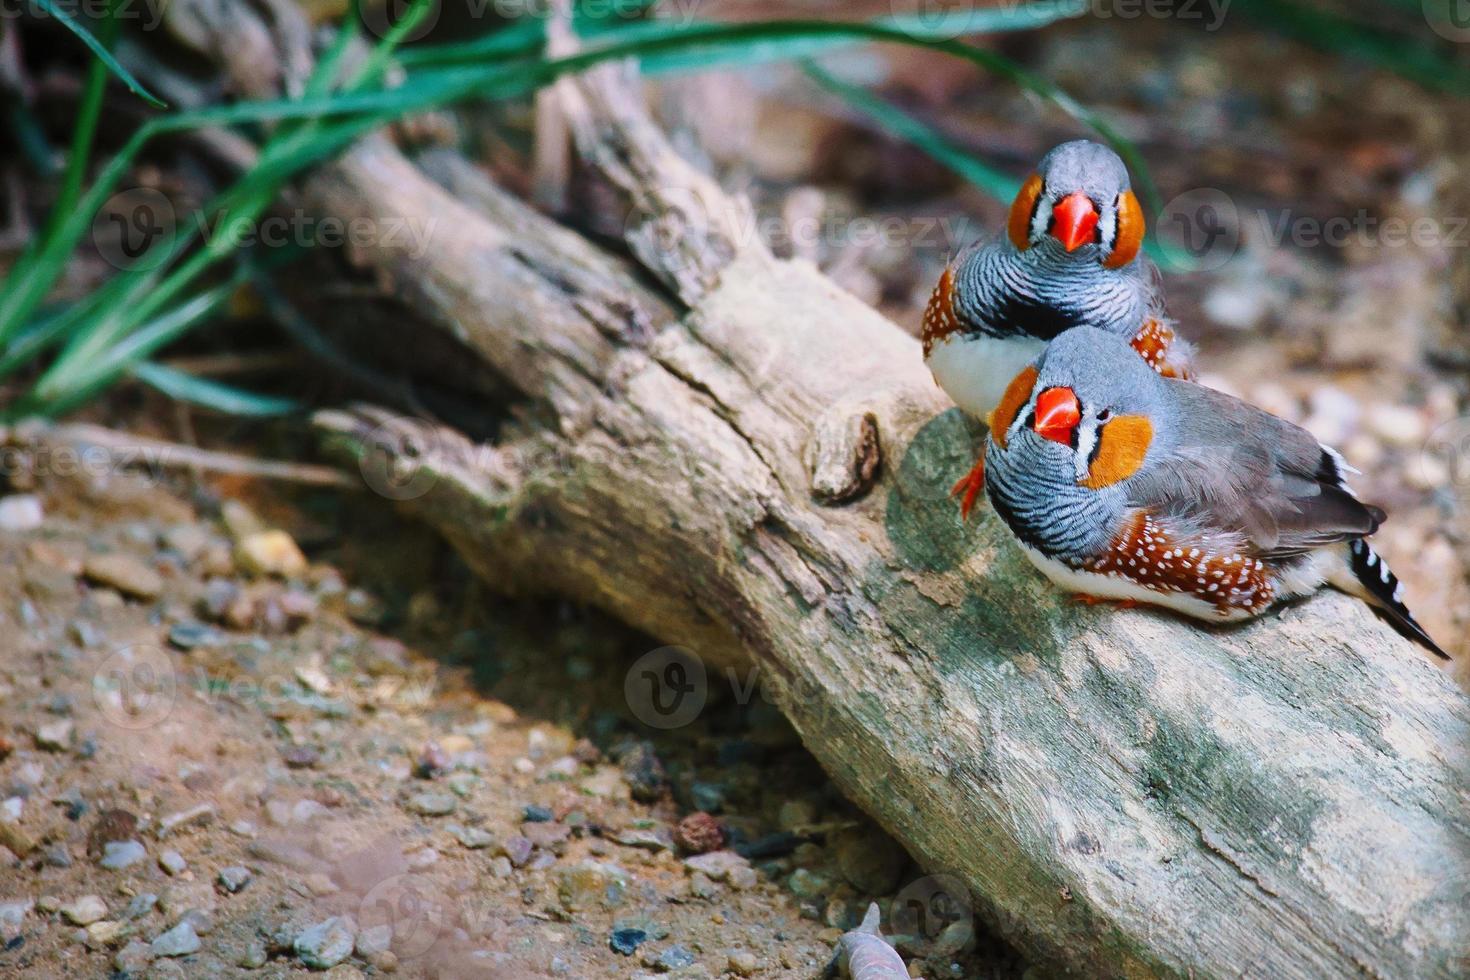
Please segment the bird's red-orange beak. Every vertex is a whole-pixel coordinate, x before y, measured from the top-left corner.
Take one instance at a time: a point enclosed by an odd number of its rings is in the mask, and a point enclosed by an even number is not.
[[[1100,216],[1090,198],[1080,190],[1065,196],[1053,206],[1050,234],[1059,241],[1068,253],[1091,240]]]
[[[1037,398],[1034,429],[1041,437],[1066,445],[1071,445],[1073,431],[1080,421],[1080,405],[1073,390],[1064,386],[1045,389]]]

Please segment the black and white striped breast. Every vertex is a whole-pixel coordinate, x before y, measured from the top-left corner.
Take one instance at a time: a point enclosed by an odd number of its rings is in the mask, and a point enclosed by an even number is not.
[[[1091,326],[1131,338],[1149,313],[1149,283],[1132,268],[1109,270],[1094,262],[1076,262],[1052,254],[1052,249],[1043,243],[1021,253],[1000,243],[976,251],[959,269],[956,280],[956,311],[962,319],[981,333],[996,337],[1029,336],[1048,341],[1075,326]]]
[[[1093,490],[1076,484],[1070,461],[1046,460],[1041,455],[1053,451],[1053,446],[1036,446],[1036,441],[1021,433],[1003,450],[992,440],[988,443],[986,458],[986,490],[997,513],[1021,542],[1047,556],[1065,562],[1082,561],[1106,552],[1122,524],[1126,510],[1126,500],[1116,488]]]

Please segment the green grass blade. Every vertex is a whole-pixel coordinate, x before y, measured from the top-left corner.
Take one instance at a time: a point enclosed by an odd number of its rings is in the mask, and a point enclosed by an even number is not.
[[[129,72],[115,59],[107,48],[84,26],[52,0],[36,0],[38,6],[65,26],[83,42],[100,62],[135,94],[156,108],[167,108],[167,103],[152,94]]]
[[[82,404],[161,348],[213,314],[224,305],[242,280],[240,276],[226,283],[202,292],[171,309],[107,350],[102,357],[67,374],[45,392],[38,386],[25,396],[12,410],[10,417],[21,418],[33,415],[56,416]]]
[[[224,414],[249,417],[269,417],[299,412],[303,407],[301,403],[292,399],[256,393],[197,376],[155,362],[144,362],[131,369],[131,375],[173,399],[204,407]]]
[[[73,136],[61,189],[53,206],[52,220],[56,221],[56,215],[68,213],[75,205],[84,181],[104,95],[108,69],[101,57],[95,57],[90,65],[73,132]],[[115,40],[118,28],[116,13],[118,0],[109,0],[102,36],[98,42],[104,51],[108,51]]]
[[[1250,17],[1278,32],[1315,48],[1365,61],[1409,79],[1428,89],[1464,94],[1470,91],[1470,68],[1443,55],[1438,49],[1444,42],[1437,38],[1431,43],[1349,20],[1333,13],[1282,0],[1242,0],[1240,7]],[[1420,10],[1422,18],[1431,15],[1430,4]]]
[[[545,44],[545,22],[543,18],[531,17],[516,22],[491,34],[461,42],[416,46],[404,50],[397,55],[399,63],[410,69],[458,63],[494,61],[509,57],[533,57],[541,53]]]
[[[305,98],[321,95],[332,90],[336,78],[336,74],[359,31],[360,20],[357,4],[349,4],[347,13],[338,29],[332,45],[319,60],[306,84],[302,93]]]
[[[906,44],[926,48],[963,59],[1039,95],[1110,142],[1129,165],[1146,208],[1157,214],[1162,203],[1138,151],[1102,118],[1047,81],[1031,74],[998,54],[953,40],[922,37],[880,24],[847,24],[817,21],[778,21],[735,25],[697,25],[630,40],[615,40],[561,59],[539,59],[507,65],[445,67],[426,72],[394,90],[340,94],[315,99],[268,101],[179,114],[146,124],[112,162],[67,221],[65,232],[46,245],[52,256],[69,254],[100,205],[145,143],[158,134],[192,128],[274,119],[355,115],[367,120],[364,130],[396,116],[471,97],[500,98],[526,94],[566,74],[581,71],[605,61],[633,57],[648,58],[672,52],[699,52],[702,57],[777,39],[808,38],[850,38]],[[0,299],[0,343],[34,310],[50,283],[25,282]]]
[[[73,129],[73,133],[60,188],[44,229],[27,247],[11,268],[9,282],[22,281],[26,276],[37,275],[54,282],[61,274],[61,268],[36,268],[34,264],[43,248],[43,244],[56,235],[66,216],[70,215],[75,207],[85,178],[105,90],[108,69],[100,58],[92,58]],[[110,48],[116,37],[118,26],[116,11],[118,0],[108,0],[102,38],[98,42],[104,51]]]
[[[320,91],[298,100],[276,100],[181,113],[146,123],[105,168],[40,252],[40,269],[58,269],[142,148],[158,134],[194,128],[276,119],[306,119],[304,126],[279,130],[247,177],[217,200],[227,222],[250,222],[268,206],[283,182],[391,118],[468,98],[504,98],[528,93],[560,77],[611,60],[638,58],[655,65],[660,57],[682,56],[682,66],[707,68],[715,57],[747,59],[811,49],[811,43],[891,42],[924,48],[965,60],[1041,96],[1112,143],[1133,170],[1142,197],[1156,208],[1157,195],[1136,150],[1100,117],[1055,86],[990,51],[944,37],[923,36],[909,25],[836,23],[810,20],[683,26],[661,23],[624,25],[605,31],[602,41],[566,58],[518,57],[525,35],[498,41],[514,56],[492,64],[428,64],[392,90],[368,90],[396,44],[416,23],[412,15],[376,50],[384,55],[351,76],[362,91],[328,93],[331,72],[320,74]],[[227,236],[211,239],[181,266],[167,273],[124,274],[123,302],[68,327],[66,348],[26,400],[51,412],[76,403],[199,320],[193,300],[159,314],[234,246]],[[44,275],[26,275],[0,295],[0,344],[22,328],[54,280]],[[184,233],[168,244],[170,261],[178,257],[193,236]],[[999,188],[995,173],[985,174],[972,159],[965,171]],[[414,11],[426,10],[428,0],[420,0]]]
[[[437,0],[414,0],[412,6],[392,27],[382,41],[374,46],[368,58],[349,78],[343,88],[348,91],[357,91],[378,80],[389,65],[395,51],[407,36],[421,24]]]

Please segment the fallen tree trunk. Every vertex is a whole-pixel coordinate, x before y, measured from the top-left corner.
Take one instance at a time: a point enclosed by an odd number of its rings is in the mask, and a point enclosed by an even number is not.
[[[416,168],[380,139],[358,146],[312,188],[319,208],[345,219],[434,221],[427,251],[385,240],[359,250],[427,316],[453,333],[527,398],[501,443],[487,448],[432,424],[365,411],[321,415],[328,444],[360,461],[370,482],[444,532],[488,583],[508,590],[557,592],[594,603],[711,663],[754,660],[766,688],[837,783],[930,869],[955,876],[991,926],[1038,958],[1084,973],[1273,977],[1466,975],[1470,962],[1470,701],[1420,653],[1349,598],[1328,594],[1241,629],[1209,630],[1158,612],[1080,608],[1042,582],[989,513],[963,527],[945,490],[971,464],[977,429],[942,397],[922,366],[917,343],[803,263],[778,261],[742,229],[742,208],[671,154],[621,86],[578,86],[566,103],[582,156],[627,196],[629,250],[658,284],[507,196],[457,159],[438,156]]]

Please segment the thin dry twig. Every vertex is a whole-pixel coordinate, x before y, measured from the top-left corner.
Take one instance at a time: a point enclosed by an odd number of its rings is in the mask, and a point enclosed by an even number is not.
[[[54,424],[28,423],[12,432],[12,438],[21,444],[67,447],[77,450],[97,449],[109,454],[118,468],[143,466],[217,473],[344,489],[362,489],[363,483],[345,471],[329,466],[260,459],[240,454],[204,449],[180,443],[85,423]]]

